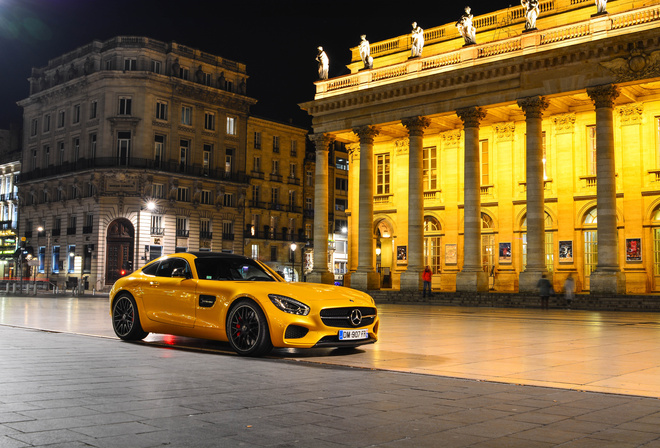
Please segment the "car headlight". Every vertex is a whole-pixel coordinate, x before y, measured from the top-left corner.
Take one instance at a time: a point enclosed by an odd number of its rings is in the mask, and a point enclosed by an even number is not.
[[[268,296],[272,303],[278,308],[283,311],[287,313],[298,315],[307,315],[310,310],[309,306],[292,298],[285,296],[273,294],[269,294]]]

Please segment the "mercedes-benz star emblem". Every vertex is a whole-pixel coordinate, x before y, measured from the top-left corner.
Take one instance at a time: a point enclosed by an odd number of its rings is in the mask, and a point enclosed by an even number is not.
[[[360,310],[358,309],[354,309],[351,311],[350,318],[351,324],[356,327],[360,325],[362,321],[362,314]]]

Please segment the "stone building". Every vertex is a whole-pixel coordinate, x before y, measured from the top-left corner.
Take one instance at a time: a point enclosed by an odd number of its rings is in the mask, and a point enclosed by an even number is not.
[[[20,227],[34,256],[39,257],[39,278],[48,278],[61,287],[84,278],[89,289],[106,289],[126,270],[136,269],[155,257],[177,251],[208,250],[242,253],[246,194],[250,183],[245,173],[248,112],[255,100],[246,95],[247,74],[245,65],[175,43],[166,43],[143,37],[117,37],[106,41],[96,41],[49,61],[48,66],[32,69],[29,97],[19,102],[24,111],[23,163],[19,186],[21,206]]]
[[[7,130],[0,130],[0,279],[9,279],[27,275],[27,269],[20,265],[20,258],[16,251],[18,245],[18,199],[16,181],[20,174],[21,164],[21,157],[19,141],[19,133],[17,129],[13,128]]]
[[[613,2],[599,13],[592,0],[540,2],[540,15],[531,28],[521,6],[473,17],[477,42],[468,45],[453,23],[425,29],[422,55],[410,57],[411,35],[370,44],[374,68],[365,69],[357,47],[352,49],[351,74],[317,82],[314,100],[300,105],[313,117],[313,140],[316,146],[315,230],[327,225],[329,175],[326,163],[332,142],[345,142],[350,152],[348,220],[350,285],[360,289],[380,288],[387,267],[394,289],[419,291],[424,265],[433,266],[435,289],[469,291],[534,291],[541,275],[551,276],[556,289],[572,274],[579,290],[606,293],[660,291],[660,6]],[[329,282],[332,276],[322,263],[321,234],[316,233],[313,280]]]
[[[248,140],[247,145],[247,173],[250,178],[250,182],[245,211],[244,253],[269,265],[275,270],[283,274],[287,280],[300,280],[303,260],[311,249],[307,244],[313,220],[303,213],[304,205],[307,200],[304,193],[305,169],[307,130],[294,126],[252,116],[248,118],[247,131]]]

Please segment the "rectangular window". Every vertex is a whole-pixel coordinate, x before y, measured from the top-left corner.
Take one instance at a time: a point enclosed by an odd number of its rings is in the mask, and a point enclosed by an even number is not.
[[[82,105],[78,104],[73,106],[72,117],[72,124],[76,124],[80,122],[81,110],[81,106]]]
[[[236,135],[237,133],[237,118],[233,117],[227,117],[226,126],[226,131],[227,135]]]
[[[257,173],[261,172],[261,158],[258,156],[254,156],[253,161],[253,169],[252,171]]]
[[[291,179],[295,179],[296,178],[297,170],[297,164],[293,163],[290,163],[290,169],[289,176]]]
[[[259,205],[257,204],[259,200],[260,196],[260,186],[258,185],[253,184],[252,187],[252,198],[255,206]]]
[[[58,112],[57,119],[57,128],[63,128],[65,125],[65,110],[61,110]]]
[[[203,73],[202,80],[203,84],[207,86],[211,86],[212,84],[212,74],[208,73]]]
[[[280,149],[280,140],[279,136],[273,136],[273,152],[278,153],[279,153]]]
[[[94,160],[96,157],[97,141],[97,137],[96,133],[94,133],[89,135],[89,155],[90,159]]]
[[[168,118],[168,104],[167,102],[158,100],[156,103],[156,119],[163,120],[167,120]]]
[[[129,164],[130,157],[131,141],[131,132],[118,132],[117,141],[117,154],[119,165],[126,166]]]
[[[187,162],[187,158],[190,146],[190,140],[180,140],[179,163],[179,172],[186,172]]]
[[[119,97],[119,107],[118,114],[121,115],[131,115],[132,111],[132,99],[129,97]]]
[[[90,103],[90,111],[89,118],[92,119],[96,118],[97,117],[98,109],[98,101],[96,100],[92,100]]]
[[[60,246],[54,246],[52,249],[52,273],[59,273],[60,267]]]
[[[184,80],[188,80],[189,78],[189,69],[185,67],[180,67],[179,72],[179,77]]]
[[[206,218],[202,218],[201,220],[200,218],[200,238],[204,238],[207,239],[211,237],[211,223],[210,219]]]
[[[336,187],[335,189],[343,193],[347,192],[348,188],[348,179],[344,178],[336,178]]]
[[[203,147],[203,166],[202,164],[203,171],[203,175],[207,176],[210,174],[211,158],[212,151],[213,147],[213,145],[209,144],[204,144]]]
[[[306,210],[312,210],[314,209],[313,198],[308,197],[306,198],[305,199],[305,206]]]
[[[289,196],[289,205],[290,211],[293,211],[296,205],[296,192],[293,190],[289,190],[288,194]]]
[[[587,167],[587,175],[596,175],[597,170],[596,163],[596,125],[591,125],[586,127],[587,135],[587,159],[586,163]]]
[[[258,244],[255,244],[251,245],[251,257],[254,259],[258,259],[259,257],[259,246]]]
[[[156,134],[154,138],[154,164],[156,168],[160,168],[162,164],[164,155],[165,140],[165,136]]]
[[[480,156],[481,178],[481,185],[484,186],[490,185],[490,176],[489,153],[489,149],[488,140],[482,140],[479,142],[480,148]]]
[[[335,199],[335,210],[338,211],[345,211],[347,204],[348,201],[345,199]]]
[[[341,170],[348,171],[349,167],[349,164],[347,159],[345,158],[337,158],[336,161],[336,168]]]
[[[189,202],[189,188],[185,187],[178,187],[177,190],[177,200],[183,202]]]
[[[233,222],[229,221],[224,221],[223,224],[223,239],[234,239],[233,230]]]
[[[176,220],[176,235],[180,237],[188,237],[189,234],[188,229],[188,218],[186,217],[177,217]]]
[[[31,120],[30,133],[31,136],[36,136],[38,132],[38,119],[35,118]]]
[[[184,125],[188,126],[192,126],[192,107],[190,106],[183,105],[181,111],[181,124]]]
[[[136,71],[137,69],[137,59],[135,58],[125,58],[124,61],[124,71]]]
[[[152,215],[151,218],[151,225],[150,234],[153,235],[163,235],[162,215]]]
[[[423,148],[423,182],[424,190],[437,190],[437,147],[431,147]]]
[[[314,183],[314,174],[312,171],[308,170],[307,172],[306,170],[306,183],[308,186],[312,186]]]
[[[151,72],[155,73],[156,74],[161,74],[161,63],[160,61],[152,60],[151,63]]]
[[[43,132],[45,133],[50,131],[50,126],[51,118],[50,114],[48,114],[44,116],[43,121]]]
[[[278,205],[279,203],[279,188],[275,187],[276,188],[271,188],[271,204],[274,205]]]
[[[228,148],[226,149],[225,160],[225,177],[231,177],[233,161],[234,148]]]
[[[272,169],[271,174],[278,175],[279,175],[279,160],[275,159],[273,160],[272,161]]]
[[[295,140],[291,140],[291,150],[290,154],[292,157],[296,157],[297,155],[297,141]]]
[[[201,195],[201,203],[206,205],[210,205],[212,204],[211,199],[212,198],[210,190],[202,190]]]
[[[234,207],[234,198],[233,193],[226,193],[224,194],[223,205],[226,207]]]
[[[106,60],[105,63],[105,70],[112,70],[113,68],[113,61],[111,60]]]
[[[261,132],[254,132],[254,149],[261,149]]]
[[[207,130],[215,130],[215,114],[211,112],[205,112],[205,116],[204,127]]]
[[[155,183],[153,184],[152,185],[152,197],[155,198],[164,198],[164,185]]]
[[[74,138],[72,142],[73,150],[73,161],[75,162],[79,160],[80,158],[80,138],[76,137],[77,138]]]
[[[67,272],[70,273],[74,273],[75,271],[75,252],[76,246],[74,245],[69,245],[68,247],[67,262]]]
[[[390,154],[380,154],[376,156],[376,194],[379,195],[390,194]]]
[[[38,250],[39,250],[38,255],[39,261],[38,270],[41,274],[45,272],[45,264],[46,250],[45,246],[40,246]]]
[[[64,142],[59,142],[58,145],[58,156],[57,154],[58,159],[58,163],[59,165],[63,165],[64,164],[65,156],[65,147]]]
[[[50,148],[48,145],[44,147],[44,167],[46,167],[50,166]]]

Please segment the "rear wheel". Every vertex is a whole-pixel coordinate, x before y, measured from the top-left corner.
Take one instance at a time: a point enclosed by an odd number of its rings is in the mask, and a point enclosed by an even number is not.
[[[134,298],[125,293],[118,296],[113,303],[112,316],[112,322],[115,333],[120,339],[125,340],[132,341],[144,339],[149,334],[141,328],[138,310]]]
[[[226,324],[228,340],[233,349],[240,355],[247,356],[261,356],[267,354],[273,347],[271,342],[266,318],[262,310],[257,304],[250,300],[242,299],[233,306],[228,315]]]

